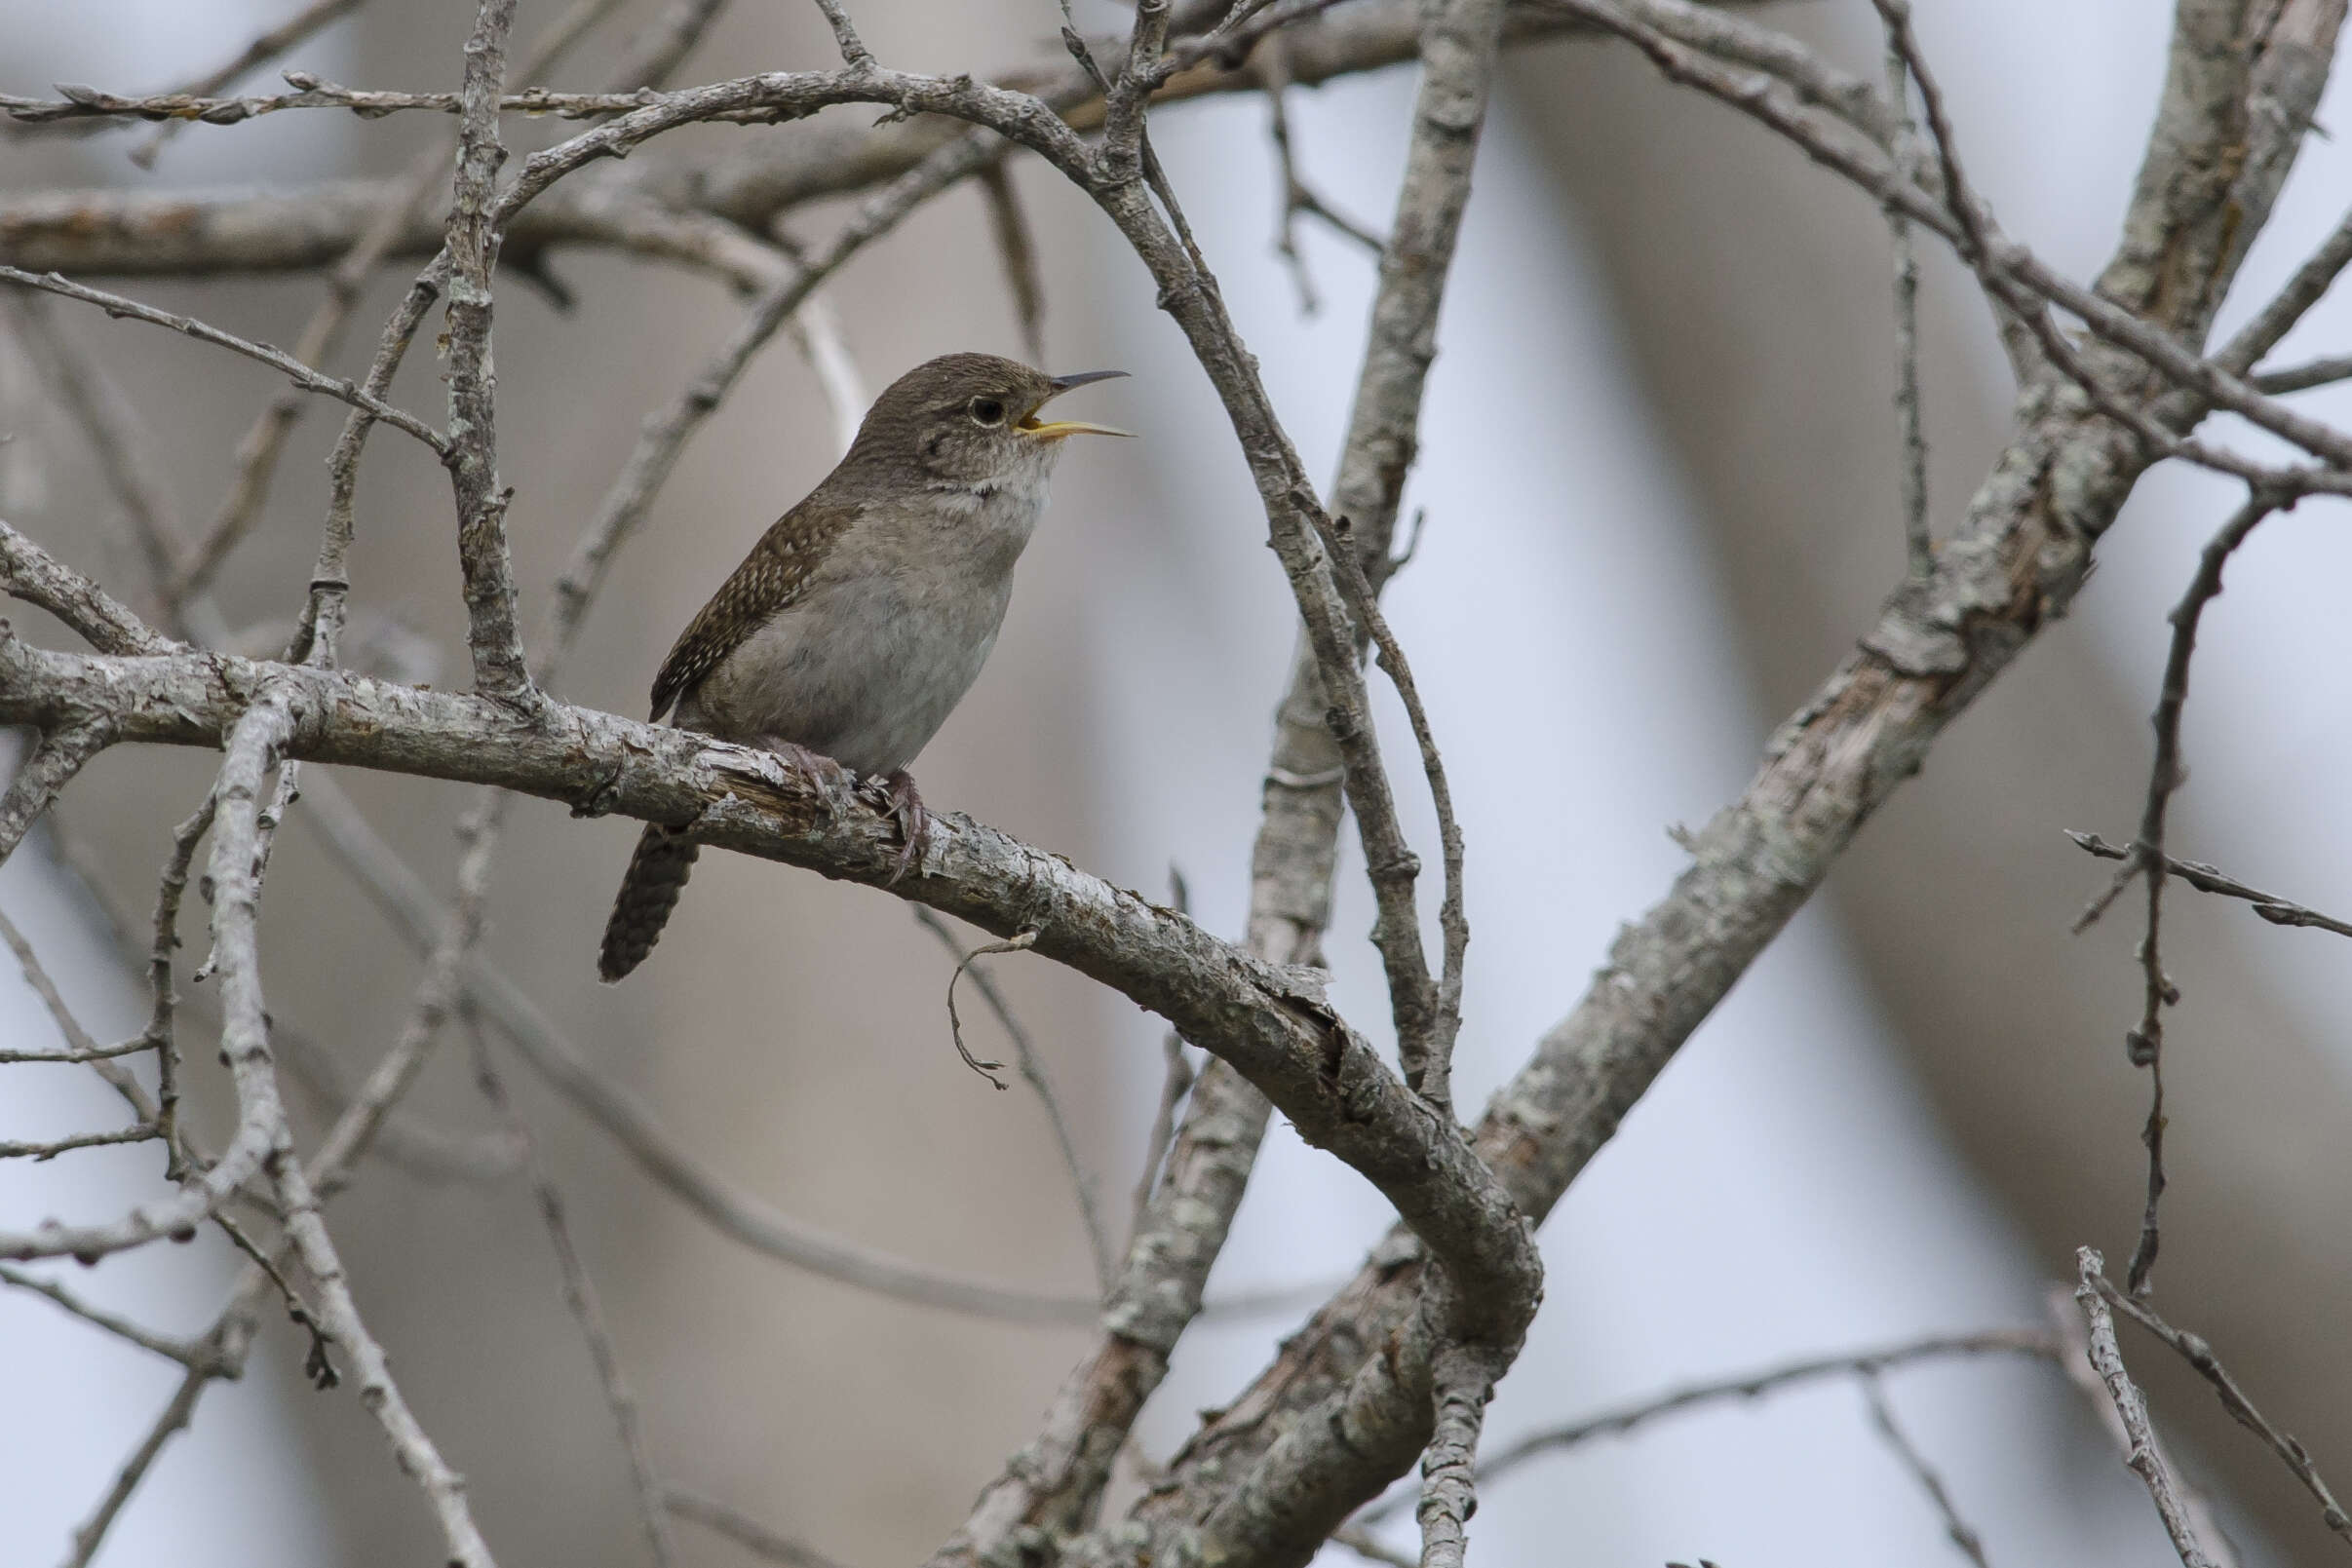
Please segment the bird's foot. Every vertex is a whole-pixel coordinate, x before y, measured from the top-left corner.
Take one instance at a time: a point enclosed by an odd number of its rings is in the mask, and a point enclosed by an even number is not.
[[[910,774],[904,769],[899,769],[878,780],[868,780],[866,784],[874,791],[877,803],[885,809],[899,827],[903,841],[903,847],[887,885],[895,885],[920,858],[929,842],[931,819]]]
[[[849,770],[838,760],[792,742],[771,739],[765,747],[779,756],[792,769],[810,780],[825,796],[837,814],[842,804],[853,797],[856,787]]]

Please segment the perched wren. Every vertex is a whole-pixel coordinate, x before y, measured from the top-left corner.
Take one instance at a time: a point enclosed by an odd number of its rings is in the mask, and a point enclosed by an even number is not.
[[[900,873],[921,853],[929,821],[906,769],[978,677],[1006,613],[1014,567],[1039,520],[1063,438],[1129,433],[1078,421],[1039,422],[1039,409],[1063,391],[1126,372],[1101,370],[1055,377],[995,356],[965,353],[937,358],[906,373],[876,399],[844,459],[807,497],[772,525],[676,640],[652,684],[650,718],[782,754],[822,779],[856,773],[888,803],[903,834]],[[656,824],[642,831],[603,936],[598,970],[607,983],[624,977],[651,951],[690,873],[698,846],[680,830]]]

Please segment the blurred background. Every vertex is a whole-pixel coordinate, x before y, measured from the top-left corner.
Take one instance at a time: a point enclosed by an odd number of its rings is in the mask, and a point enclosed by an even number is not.
[[[1446,751],[1470,848],[1464,1104],[1477,1104],[1575,1000],[1618,923],[1657,898],[1680,862],[1674,822],[1698,822],[1741,788],[1763,736],[1812,690],[1900,579],[1889,257],[1870,205],[1747,122],[1662,84],[1629,49],[1553,43],[1514,55],[1483,154],[1407,507],[1428,509],[1419,554],[1390,591]],[[2135,498],[2072,621],[2051,630],[1944,742],[1570,1193],[1545,1232],[1549,1295],[1487,1429],[1496,1443],[1677,1382],[1914,1334],[2039,1321],[2073,1247],[2129,1252],[2142,1179],[2143,1085],[2121,1035],[2138,1014],[2128,911],[2070,938],[2066,927],[2107,868],[2075,851],[2066,826],[2126,838],[2138,819],[2164,623],[2229,496],[2199,476],[2157,475]],[[625,986],[595,984],[591,957],[635,824],[577,821],[539,801],[515,812],[491,895],[487,949],[601,1069],[737,1184],[810,1226],[945,1271],[1090,1294],[1092,1270],[1047,1125],[1026,1093],[995,1094],[953,1057],[941,1001],[953,961],[898,899],[727,855],[707,857],[657,956]],[[1145,436],[1071,451],[989,670],[920,763],[936,802],[1158,896],[1173,865],[1196,915],[1237,934],[1272,710],[1287,668],[1292,611],[1220,410],[1140,268],[1089,205],[1032,163],[1014,166],[1041,245],[1051,369],[1127,367],[1135,378],[1089,395],[1097,415]],[[959,1523],[974,1494],[1030,1434],[1085,1331],[986,1322],[863,1294],[735,1246],[648,1184],[517,1063],[507,1075],[566,1196],[659,1468],[856,1565],[918,1559]],[[2206,1336],[2324,1471],[2352,1477],[2352,1270],[2344,950],[2178,894],[2168,904],[2168,959],[2185,997],[2171,1025],[2172,1187],[2158,1304]],[[624,1461],[526,1187],[422,1179],[382,1162],[337,1205],[332,1222],[371,1323],[505,1562],[643,1561]],[[1926,1502],[1845,1383],[1717,1408],[1526,1466],[1481,1510],[1474,1550],[1488,1563],[1696,1559],[1732,1565],[1952,1560]],[[2273,520],[2206,619],[2177,807],[2178,852],[2341,915],[2352,875],[2342,593],[2352,552],[2326,501]],[[1994,0],[1919,10],[1973,171],[2011,232],[2077,278],[2104,261],[2161,79],[2166,9],[2117,0]],[[214,1389],[116,1526],[101,1562],[254,1565],[426,1561],[434,1537],[373,1425],[348,1394],[311,1394],[299,1335],[272,1321],[243,1383]],[[570,312],[518,282],[501,287],[497,338],[503,465],[527,626],[641,419],[725,339],[741,307],[704,277],[603,254],[559,254]],[[781,335],[697,439],[595,611],[561,695],[632,714],[675,631],[836,454],[817,379]],[[2163,1562],[2170,1548],[2088,1407],[2046,1366],[1989,1360],[1895,1374],[1889,1390],[1999,1561]],[[1312,223],[1301,229],[1319,311],[1271,249],[1278,187],[1260,99],[1211,99],[1155,121],[1164,156],[1268,385],[1311,466],[1336,459],[1369,297],[1369,258]],[[177,1381],[26,1292],[0,1293],[0,1560],[58,1556]],[[171,824],[198,802],[213,759],[116,750],[83,776],[59,811],[103,898],[76,883],[43,838],[0,871],[1,907],[102,1038],[144,1017],[97,912],[103,899],[144,919]],[[295,809],[273,862],[263,945],[273,1013],[354,1076],[391,1044],[418,968]],[[827,291],[868,387],[958,348],[1022,351],[977,191],[919,212]],[[131,167],[143,128],[74,140],[15,138],[7,189],[213,186],[391,172],[439,130],[416,117],[283,116],[178,135],[151,174]],[[280,19],[283,0],[0,0],[11,93],[159,87]],[[1121,1219],[1159,1090],[1157,1021],[1026,958],[991,962],[1042,1045],[1109,1209]],[[135,404],[183,528],[209,516],[275,381],[168,333],[60,311]],[[0,516],[110,582],[136,582],[136,561],[86,447],[14,343],[0,344]],[[1277,1121],[1211,1298],[1316,1284],[1352,1269],[1384,1210]],[[411,630],[463,678],[460,607],[443,477],[394,439],[369,447],[354,602]],[[1967,280],[1925,247],[1922,319],[1933,520],[1955,523],[2003,435],[2011,390]],[[2161,1419],[2251,1563],[2322,1551],[2317,1511],[2285,1472],[2146,1340],[2125,1340]],[[1300,172],[1332,205],[1377,228],[1394,197],[1413,82],[1407,68],[1293,95]],[[1053,56],[1057,9],[1044,0],[852,0],[888,64],[955,71]],[[323,508],[331,410],[312,410],[262,524],[221,577],[232,625],[283,618],[307,581]],[[472,6],[366,6],[284,62],[367,87],[453,87]],[[210,1238],[112,1261],[72,1281],[94,1300],[192,1332],[212,1320],[234,1260]],[[1185,1343],[1139,1436],[1164,1457],[1296,1315],[1204,1322]],[[148,1153],[96,1150],[0,1172],[0,1214],[26,1223],[118,1212],[152,1185]],[[2312,138],[2244,276],[2228,331],[2339,215],[2352,151]],[[832,58],[813,7],[731,7],[680,81]],[[454,786],[351,774],[344,782],[444,898],[456,859]],[[137,282],[128,291],[289,343],[319,295],[316,281]],[[19,1067],[0,1077],[0,1138],[111,1124],[111,1095],[78,1069]],[[1345,853],[1330,947],[1336,1000],[1368,1029],[1385,1013],[1359,857]],[[1853,68],[1876,73],[1876,27],[1860,0],[1762,8]],[[453,1039],[409,1104],[456,1132],[494,1127]],[[649,6],[631,6],[554,84],[598,83]],[[49,1044],[38,1002],[0,973],[0,1036]],[[2340,351],[2352,311],[2323,302],[2281,353]],[[412,355],[394,401],[439,417],[443,394],[428,355]],[[807,128],[701,128],[647,157]],[[388,268],[352,342],[369,342],[409,270]],[[681,1525],[687,1562],[741,1561],[740,1551]],[[183,1041],[215,1098],[198,1003]],[[1401,784],[1418,842],[1435,843],[1416,784]],[[2315,394],[2314,410],[2352,418],[2352,398]]]

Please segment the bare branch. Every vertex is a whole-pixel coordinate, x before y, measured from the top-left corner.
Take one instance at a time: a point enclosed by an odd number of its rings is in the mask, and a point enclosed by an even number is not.
[[[1474,1348],[1452,1345],[1439,1352],[1431,1376],[1435,1405],[1434,1432],[1423,1461],[1423,1481],[1416,1512],[1422,1531],[1421,1568],[1461,1568],[1467,1546],[1467,1523],[1477,1506],[1474,1472],[1485,1404],[1489,1401],[1504,1359]]]
[[[361,1319],[333,1244],[318,1213],[318,1194],[294,1152],[269,1060],[267,1013],[259,980],[256,924],[262,829],[257,795],[273,752],[282,748],[295,728],[290,692],[267,689],[229,730],[217,790],[218,814],[210,866],[214,890],[213,936],[219,962],[224,1049],[248,1121],[262,1125],[261,1162],[280,1200],[287,1238],[317,1286],[324,1327],[351,1358],[362,1402],[383,1427],[405,1471],[422,1487],[437,1516],[450,1562],[469,1568],[491,1568],[492,1557],[470,1515],[462,1478],[447,1467],[393,1382],[385,1355]],[[182,1196],[213,1186],[231,1161],[226,1157],[199,1182],[182,1188]]]
[[[392,191],[390,181],[343,179],[266,194],[157,195],[117,189],[40,193],[0,202],[0,230],[9,259],[20,267],[116,275],[320,268],[345,254]],[[814,128],[811,135],[775,138],[713,161],[638,162],[595,172],[600,188],[674,208],[694,208],[759,233],[790,208],[877,186],[908,171],[952,134],[936,120],[916,119],[870,127]],[[1407,0],[1355,0],[1327,17],[1327,1],[1259,18],[1284,28],[1294,82],[1307,86],[1409,60],[1417,47],[1418,8]],[[1181,67],[1154,93],[1157,103],[1260,89],[1244,45],[1263,35],[1254,22],[1236,38],[1211,34],[1178,39],[1169,53]],[[582,221],[586,196],[559,192],[521,213],[507,235],[510,249],[528,249],[552,242],[613,243],[612,230]],[[1000,78],[1000,86],[1032,90],[1084,132],[1101,125],[1101,105],[1094,82],[1067,62],[1052,61]],[[1511,37],[1529,40],[1594,31],[1592,22],[1542,0],[1514,7]],[[689,37],[717,7],[713,0],[674,0],[649,44]],[[616,79],[621,93],[665,75],[675,60],[652,50]],[[443,238],[438,225],[417,220],[395,248],[398,255],[430,255]],[[612,104],[577,101],[582,114],[611,113]]]
[[[136,615],[93,581],[61,562],[4,521],[0,521],[0,591],[49,611],[102,653],[167,653],[178,645],[145,626]]]
[[[4,862],[86,763],[112,743],[112,727],[99,718],[65,718],[57,728],[44,731],[30,752],[19,766],[0,798],[0,862]]]
[[[1025,352],[1032,363],[1042,365],[1046,357],[1043,336],[1045,300],[1032,234],[1010,171],[1000,159],[984,165],[979,173],[993,235],[1011,294]]]
[[[519,1141],[505,1129],[474,1134],[446,1131],[394,1107],[377,1125],[367,1152],[422,1181],[498,1182],[521,1172],[524,1152]],[[280,1060],[298,1088],[316,1099],[325,1110],[338,1118],[354,1103],[354,1095],[330,1054],[316,1042],[280,1022],[273,1035]]]
[[[2247,900],[2257,916],[2275,925],[2318,929],[2352,937],[2352,924],[2239,882],[2208,864],[2167,857],[2162,860],[2167,871],[2195,890]],[[2067,830],[2066,836],[2087,852],[2104,860],[2124,860],[2134,855],[2130,846],[2111,844],[2097,834]]]
[[[44,277],[0,264],[0,280],[99,306],[111,317],[132,319],[162,326],[231,351],[281,371],[302,389],[343,401],[417,439],[444,459],[452,451],[450,440],[414,416],[389,405],[347,380],[318,372],[282,351],[236,336],[202,322],[150,307],[124,297],[76,284],[53,272]]]
[[[2280,370],[2256,372],[2249,377],[2249,384],[2267,395],[2282,395],[2333,384],[2352,377],[2352,357],[2332,357],[2311,361],[2299,365]]]
[[[2176,1002],[2178,994],[2162,968],[2160,934],[2166,860],[2165,835],[2169,798],[2187,777],[2180,761],[2179,732],[2197,633],[2204,608],[2221,592],[2223,571],[2230,556],[2282,503],[2277,496],[2254,492],[2201,552],[2197,572],[2169,618],[2174,629],[2153,723],[2155,749],[2134,861],[2126,861],[2126,869],[2144,873],[2146,888],[2145,924],[2139,954],[2143,974],[2143,1006],[2140,1023],[2125,1037],[2131,1061],[2149,1070],[2150,1111],[2141,1135],[2148,1152],[2146,1195],[2140,1238],[2128,1270],[2133,1294],[2144,1293],[2159,1247],[2158,1206],[2166,1182],[2162,1158],[2165,1119],[2162,1071],[2162,1009]]]
[[[86,1148],[151,1141],[162,1136],[161,1129],[150,1122],[128,1128],[77,1134],[51,1141],[21,1141],[0,1140],[0,1159],[28,1158],[38,1162],[45,1162],[64,1153]]]
[[[1898,375],[1895,402],[1901,444],[1900,495],[1908,555],[1913,577],[1923,577],[1933,569],[1934,548],[1928,514],[1927,462],[1920,399],[1917,319],[1918,271],[1916,251],[1908,217],[1891,205],[1885,210],[1894,255],[1895,328]],[[1909,110],[1909,67],[1890,29],[1887,51],[1888,95],[1897,108],[1897,125],[1890,150],[1900,162],[1909,155],[1914,131]]]
[[[958,958],[957,976],[968,974],[1014,1046],[1019,1071],[1036,1094],[1044,1110],[1070,1181],[1096,1266],[1099,1286],[1107,1297],[1117,1276],[1116,1250],[1098,1204],[1095,1181],[1086,1168],[1035,1045],[987,971],[971,966],[971,961],[990,950],[1005,950],[1008,944],[995,944],[966,953],[952,931],[931,910],[919,905],[913,907],[917,921]]]
[[[1170,1031],[1163,1039],[1165,1065],[1161,1096],[1147,1139],[1145,1153],[1134,1194],[1133,1214],[1130,1224],[1130,1245],[1139,1237],[1170,1148],[1176,1135],[1177,1115],[1195,1082],[1196,1074],[1181,1037]]]
[[[2212,1387],[2230,1415],[2271,1448],[2323,1509],[2323,1520],[2329,1529],[2352,1544],[2352,1521],[2320,1475],[2302,1444],[2271,1424],[2254,1405],[2201,1336],[2175,1328],[2142,1302],[2117,1289],[2101,1272],[2088,1280],[2109,1306],[2125,1314],[2181,1357]]]
[[[1877,1373],[1863,1373],[1861,1382],[1873,1423],[1889,1448],[1936,1508],[1952,1545],[1980,1568],[1990,1568],[1980,1533],[1961,1516],[1945,1481],[1900,1425]]]
[[[192,1372],[201,1372],[218,1364],[217,1349],[212,1343],[184,1341],[158,1334],[121,1317],[84,1302],[57,1282],[0,1264],[0,1282],[44,1296],[69,1314],[140,1348],[179,1363]]]
[[[2095,1282],[2103,1272],[2103,1261],[2097,1251],[2084,1246],[2077,1250],[2079,1283],[2074,1293],[2088,1326],[2090,1362],[2106,1388],[2131,1442],[2125,1463],[2145,1484],[2183,1568],[2216,1568],[2195,1535],[2184,1503],[2175,1489],[2171,1472],[2156,1449],[2144,1400],[2123,1362],[2105,1297]]]
[[[458,542],[476,690],[499,701],[528,707],[535,694],[517,625],[517,593],[504,524],[509,493],[499,482],[494,386],[490,363],[493,274],[501,240],[492,183],[507,155],[500,137],[499,97],[506,71],[506,41],[517,0],[482,0],[473,34],[467,43],[457,172],[443,247],[450,265],[445,309],[450,471],[458,514]]]
[[[1440,829],[1445,888],[1440,913],[1444,959],[1436,994],[1435,1030],[1425,1046],[1407,1054],[1401,1042],[1401,1064],[1407,1082],[1435,1105],[1450,1110],[1452,1102],[1450,1073],[1452,1045],[1460,1024],[1464,963],[1469,937],[1464,901],[1464,845],[1445,768],[1424,705],[1401,644],[1382,614],[1363,566],[1363,552],[1355,545],[1352,519],[1343,516],[1333,518],[1327,538],[1337,577],[1358,621],[1377,648],[1380,668],[1391,676],[1416,740]]]
[[[170,1135],[168,1176],[182,1178],[185,1165],[179,1133],[177,1076],[179,1053],[174,1019],[177,997],[174,988],[174,956],[178,947],[177,917],[198,842],[216,821],[217,790],[210,790],[196,811],[174,828],[172,847],[160,873],[147,963],[151,1002],[150,1018],[141,1038],[157,1052],[158,1075],[157,1121]]]
[[[168,625],[175,619],[167,587],[179,568],[181,548],[168,493],[139,449],[137,417],[129,401],[92,355],[60,328],[47,297],[30,289],[8,290],[8,308],[19,334],[92,449],[106,487],[124,509],[148,574],[149,586]]]
[[[478,1026],[471,1031],[477,1084],[521,1150],[539,1211],[558,1262],[564,1299],[590,1351],[606,1402],[622,1439],[638,1501],[641,1525],[657,1568],[669,1568],[676,1556],[660,1488],[648,1457],[636,1403],[624,1376],[600,1302],[571,1235],[561,1195],[539,1158],[533,1138],[506,1090]]]
[[[88,1568],[112,1524],[171,1437],[187,1427],[202,1392],[217,1374],[209,1367],[191,1366],[89,1519],[76,1531],[67,1568]],[[251,1321],[242,1321],[234,1342],[213,1338],[223,1361],[232,1358],[241,1364],[245,1348],[251,1338]]]
[[[199,98],[223,91],[251,70],[292,50],[334,21],[357,10],[366,0],[315,0],[284,22],[255,36],[240,53],[219,66],[185,83],[174,93]],[[152,169],[164,145],[187,123],[177,119],[163,123],[151,136],[130,152],[132,163],[143,169]]]
[[[626,92],[649,87],[660,88],[700,41],[726,0],[671,0],[659,18],[630,41],[610,82],[615,91]]]
[[[2099,541],[2151,459],[2140,442],[2042,380],[2022,389],[2011,442],[1986,475],[1928,581],[1900,591],[1843,662],[1771,737],[1754,781],[1690,842],[1692,860],[1662,899],[1621,932],[1595,982],[1490,1104],[1478,1131],[1479,1149],[1530,1219],[1545,1215],[1683,1043],[1808,897],[1859,828],[1917,769],[1939,736],[2073,599]],[[2296,12],[2313,28],[2254,54],[2176,40],[2164,107],[2107,287],[2174,339],[2197,342],[2273,200],[2325,78],[2342,7]],[[1423,1272],[1401,1234],[1393,1233],[1347,1286],[1287,1344],[1252,1386],[1190,1439],[1142,1510],[1152,1518],[1195,1517],[1227,1494],[1228,1478],[1286,1434],[1330,1432],[1352,1413],[1350,1380],[1376,1376],[1363,1347],[1388,1347],[1409,1325]],[[1385,1447],[1333,1458],[1361,1498],[1407,1461]],[[1905,206],[1920,224],[1950,224],[1938,202]],[[2200,412],[2194,402],[2166,401],[2162,417],[2183,426]],[[1585,14],[1632,23],[1613,8],[1563,0]],[[2137,271],[2141,253],[2166,257],[2161,276]],[[2132,395],[2160,399],[2170,384],[2151,377]],[[2219,170],[2223,188],[2201,186],[2189,172]],[[1352,1429],[1352,1437],[1391,1442],[1391,1434]]]
[[[729,1505],[672,1484],[664,1489],[664,1506],[671,1512],[713,1530],[765,1560],[785,1564],[790,1568],[841,1568],[841,1564],[813,1548],[778,1533]]]

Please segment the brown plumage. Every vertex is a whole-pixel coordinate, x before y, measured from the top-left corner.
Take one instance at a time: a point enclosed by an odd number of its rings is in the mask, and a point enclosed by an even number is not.
[[[1036,411],[1060,392],[1120,371],[1055,377],[992,356],[960,353],[931,361],[901,377],[875,401],[843,461],[801,502],[771,526],[677,638],[652,685],[650,718],[773,750],[821,773],[831,763],[879,783],[906,840],[901,872],[919,855],[929,822],[905,765],[921,749],[975,679],[1002,623],[1014,565],[1039,518],[1061,438],[1077,433],[1125,434],[1078,422],[1039,423]],[[599,954],[599,975],[617,981],[650,953],[690,873],[697,848],[682,828],[656,824],[644,829],[618,895]]]

